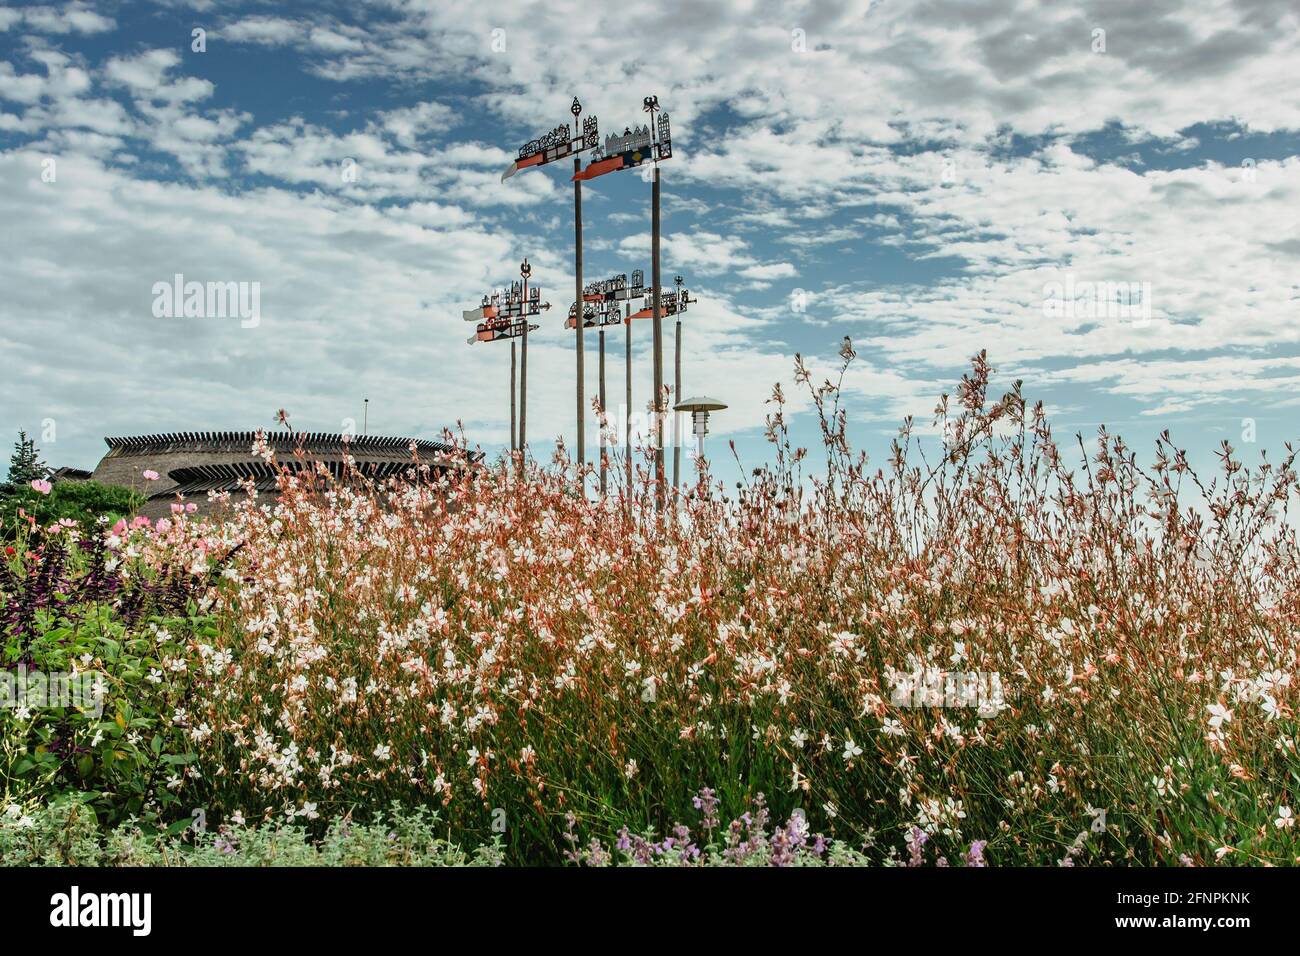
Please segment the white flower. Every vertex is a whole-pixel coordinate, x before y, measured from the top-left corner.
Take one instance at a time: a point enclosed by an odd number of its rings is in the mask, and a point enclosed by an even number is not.
[[[789,735],[790,742],[796,749],[803,749],[808,739],[807,734],[800,729],[797,729]]]
[[[629,759],[625,765],[624,770],[624,775],[626,779],[630,780],[637,774],[638,770],[637,760],[633,759]]]
[[[381,761],[386,761],[390,758],[391,750],[391,746],[384,744],[378,744],[372,754]]]
[[[853,741],[851,737],[847,737],[845,743],[843,757],[846,762],[851,762],[853,758],[860,756],[863,752],[861,748]]]
[[[1230,722],[1232,717],[1232,712],[1223,705],[1215,703],[1207,706],[1210,716],[1208,720],[1209,726],[1213,729],[1219,729],[1223,723]]]
[[[1296,823],[1291,808],[1287,806],[1279,806],[1277,813],[1278,815],[1274,822],[1275,827],[1280,829],[1291,828]]]
[[[1261,695],[1261,707],[1265,714],[1266,720],[1276,720],[1280,715],[1280,709],[1274,697],[1266,693]]]

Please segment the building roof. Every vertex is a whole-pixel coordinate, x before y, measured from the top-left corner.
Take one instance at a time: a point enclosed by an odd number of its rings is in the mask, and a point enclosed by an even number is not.
[[[261,435],[272,450],[292,452],[300,447],[309,452],[319,454],[398,454],[409,456],[412,442],[418,452],[446,455],[456,453],[457,449],[449,444],[432,440],[377,436],[347,436],[336,433],[265,431]],[[250,454],[259,433],[255,431],[207,431],[203,432],[178,432],[136,436],[108,437],[104,439],[110,450],[108,456],[193,451],[217,451]],[[471,453],[472,458],[483,457],[477,453]]]
[[[213,464],[175,468],[167,474],[175,486],[150,498],[174,498],[178,493],[188,497],[203,496],[209,491],[234,491],[250,480],[257,490],[266,492],[278,490],[279,467],[259,460],[226,464]],[[359,461],[354,466],[355,471],[373,480],[382,481],[391,477],[402,477],[415,465],[411,460],[401,461]],[[321,462],[335,478],[343,477],[344,471],[343,461]],[[310,466],[302,466],[297,462],[287,462],[284,466],[295,472],[310,471]]]
[[[95,481],[128,487],[148,497],[142,513],[151,517],[165,515],[180,496],[192,500],[203,514],[210,510],[209,492],[237,492],[250,481],[259,492],[276,492],[278,469],[324,468],[338,478],[350,473],[381,481],[394,477],[406,481],[418,481],[422,465],[435,472],[472,467],[483,459],[483,452],[471,452],[441,441],[381,436],[346,436],[333,432],[233,431],[180,432],[104,438],[109,449],[92,474]],[[260,437],[277,456],[274,465],[262,460],[253,450]],[[145,472],[156,472],[151,481],[144,478]]]

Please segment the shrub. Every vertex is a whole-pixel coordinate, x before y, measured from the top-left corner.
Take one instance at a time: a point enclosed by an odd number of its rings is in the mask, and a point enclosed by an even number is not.
[[[1296,804],[1295,672],[1300,572],[1295,530],[1280,518],[1298,487],[1291,457],[1248,470],[1225,447],[1221,478],[1204,484],[1165,435],[1149,468],[1106,431],[1070,465],[1041,412],[1014,389],[995,401],[987,395],[990,370],[980,357],[954,399],[940,402],[929,453],[907,423],[882,469],[850,451],[837,389],[797,367],[822,423],[824,471],[808,475],[809,452],[790,445],[779,391],[768,424],[776,461],[755,471],[732,500],[705,479],[659,516],[645,469],[604,501],[573,494],[573,471],[530,464],[422,485],[337,483],[324,474],[283,472],[275,505],[240,504],[228,532],[246,543],[238,559],[240,581],[222,585],[213,604],[218,634],[195,653],[222,662],[184,725],[204,739],[187,799],[226,815],[291,819],[310,803],[327,819],[365,802],[439,805],[451,829],[469,840],[489,838],[494,820],[504,819],[510,860],[555,863],[565,849],[566,815],[608,845],[622,826],[664,833],[688,808],[697,781],[712,780],[724,814],[737,815],[761,790],[781,819],[799,809],[811,826],[852,843],[871,831],[891,846],[920,830],[931,852],[956,860],[978,834],[1001,861],[1021,863],[1292,861],[1297,851],[1283,808]],[[900,674],[936,669],[998,675],[1002,696],[968,707],[907,706],[898,696]]]
[[[17,485],[7,494],[0,498],[0,537],[12,541],[21,526],[47,527],[62,521],[76,521],[92,527],[98,519],[106,519],[110,524],[121,518],[130,518],[143,506],[145,498],[132,489],[89,481],[60,481],[52,484],[48,494],[43,494],[27,485]]]
[[[1016,386],[999,398],[989,396],[990,370],[980,355],[954,397],[941,399],[929,440],[905,423],[887,462],[875,468],[850,448],[837,385],[796,369],[821,422],[822,450],[792,447],[779,389],[767,424],[774,462],[749,473],[734,498],[705,478],[658,512],[645,462],[614,462],[615,490],[605,499],[576,494],[572,465],[516,461],[462,475],[376,483],[284,467],[274,503],[248,496],[219,527],[179,519],[139,531],[120,552],[160,596],[183,568],[194,607],[158,611],[172,642],[156,650],[146,617],[122,625],[145,657],[183,662],[183,678],[149,705],[179,765],[166,775],[167,802],[147,786],[139,806],[183,827],[196,806],[219,828],[246,818],[266,834],[291,825],[318,839],[359,807],[432,808],[459,846],[484,846],[500,835],[503,858],[518,863],[637,861],[678,863],[732,858],[762,863],[822,860],[798,839],[822,832],[837,861],[1045,864],[1291,863],[1298,859],[1292,809],[1300,789],[1294,675],[1300,622],[1300,545],[1287,511],[1300,489],[1292,455],[1246,467],[1225,444],[1215,479],[1198,477],[1166,433],[1148,465],[1106,430],[1074,452],[1057,445],[1041,406],[1029,406]],[[940,701],[908,693],[907,676],[934,671],[997,676],[997,693]],[[711,819],[740,819],[738,838],[677,832],[710,782]],[[0,612],[49,629],[22,598]]]
[[[303,825],[260,827],[226,825],[215,831],[187,829],[183,832],[148,831],[132,820],[114,829],[101,829],[93,811],[79,800],[66,798],[29,812],[12,804],[0,816],[0,866],[134,866],[499,866],[500,850],[492,844],[467,853],[436,835],[437,814],[421,808],[410,812],[375,813],[369,823],[343,818],[333,822],[319,841],[312,840]]]
[[[204,541],[160,534],[142,524],[130,531],[123,526],[108,535],[98,528],[83,540],[79,527],[62,525],[20,534],[12,558],[0,564],[0,655],[6,707],[0,708],[0,783],[5,801],[52,800],[63,793],[81,793],[109,821],[175,804],[178,785],[193,758],[194,743],[173,721],[197,689],[187,656],[195,638],[216,633],[211,619],[200,612],[200,593],[209,587],[209,566],[197,544]],[[44,675],[31,687],[44,694],[44,677],[69,674],[86,693],[79,699],[31,700],[25,692],[34,675]]]

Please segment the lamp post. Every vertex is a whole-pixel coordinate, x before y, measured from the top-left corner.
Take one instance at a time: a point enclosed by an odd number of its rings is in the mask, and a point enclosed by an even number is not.
[[[693,430],[697,440],[697,473],[702,470],[704,458],[705,438],[708,432],[708,419],[710,412],[723,410],[728,407],[718,400],[706,397],[694,397],[678,402],[675,407],[675,411],[692,413]]]
[[[532,267],[525,257],[520,267],[521,282],[512,283],[511,288],[483,295],[480,307],[462,312],[465,321],[477,322],[476,333],[468,338],[469,343],[511,340],[511,378],[510,387],[511,449],[523,452],[526,446],[527,333],[540,327],[529,323],[529,319],[550,308],[550,304],[540,302],[540,287],[528,285]],[[520,397],[517,441],[515,431],[515,339],[522,339],[520,378]]]
[[[574,164],[575,282],[575,299],[581,299],[583,286],[581,191],[581,168],[580,153],[598,146],[597,118],[589,115],[579,126],[582,107],[576,95],[569,109],[574,118],[572,132],[566,122],[538,139],[529,141],[518,152],[518,157],[502,175],[502,183],[521,169],[544,165],[572,155]],[[584,401],[585,383],[583,322],[576,324],[576,384],[577,452],[579,475],[583,471],[585,464],[585,416]],[[526,337],[522,348],[526,354]]]

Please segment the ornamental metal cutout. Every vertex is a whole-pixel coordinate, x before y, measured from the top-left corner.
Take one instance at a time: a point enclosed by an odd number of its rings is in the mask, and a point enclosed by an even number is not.
[[[573,180],[589,180],[608,173],[640,166],[647,162],[658,162],[672,158],[671,134],[669,117],[666,112],[660,112],[657,96],[648,96],[643,99],[643,110],[651,115],[649,123],[638,127],[626,127],[622,134],[611,134],[606,136],[603,148],[596,150],[586,168],[574,174]]]
[[[523,169],[543,165],[568,157],[585,150],[596,149],[598,145],[597,117],[589,116],[582,122],[581,133],[578,133],[578,120],[582,110],[579,100],[575,97],[570,109],[574,116],[574,123],[572,129],[568,123],[561,124],[542,136],[526,143],[518,150],[518,157],[502,175],[502,183]]]
[[[583,291],[583,328],[597,328],[621,324],[633,319],[650,318],[653,313],[652,289],[645,286],[643,270],[634,270],[630,284],[626,273],[588,284]],[[689,305],[695,301],[681,285],[680,277],[674,291],[660,290],[661,316],[669,316],[686,312]],[[576,304],[571,304],[565,324],[566,329],[574,329],[576,320]],[[631,304],[635,310],[628,316],[623,315],[623,303]]]
[[[470,345],[477,341],[487,342],[522,337],[526,320],[550,308],[551,304],[540,302],[541,289],[535,286],[529,286],[525,301],[523,283],[517,280],[507,289],[484,295],[480,307],[476,309],[463,311],[464,321],[478,322],[476,333],[467,340]],[[528,324],[528,331],[536,331],[540,325]]]

